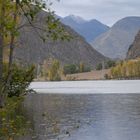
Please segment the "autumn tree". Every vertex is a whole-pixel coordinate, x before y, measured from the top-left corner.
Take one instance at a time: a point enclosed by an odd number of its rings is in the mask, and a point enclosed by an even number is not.
[[[80,73],[84,72],[85,68],[84,63],[81,62],[79,65],[79,72],[82,72]]]
[[[58,60],[53,60],[53,61],[48,71],[48,79],[51,81],[60,81],[61,79],[61,73],[60,68],[60,64]]]
[[[120,79],[125,78],[140,78],[140,59],[136,59],[138,60],[132,60],[121,62],[117,65],[111,69],[111,72],[112,78],[122,78]]]

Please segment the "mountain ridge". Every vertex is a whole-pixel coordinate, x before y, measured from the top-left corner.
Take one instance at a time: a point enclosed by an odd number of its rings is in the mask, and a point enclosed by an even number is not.
[[[20,31],[21,33],[19,39],[19,40],[21,43],[21,45],[15,49],[15,53],[14,55],[16,60],[20,61],[20,63],[25,62],[28,64],[39,64],[44,62],[42,61],[49,59],[49,58],[53,58],[59,60],[62,65],[69,64],[78,64],[81,62],[91,67],[92,69],[94,66],[94,69],[96,65],[101,62],[107,60],[107,58],[105,57],[90,46],[85,40],[85,39],[68,26],[62,24],[62,25],[67,32],[74,38],[69,41],[56,41],[48,40],[48,42],[44,43],[43,42],[37,35],[35,31],[31,28],[27,28],[25,27]],[[38,16],[39,20],[39,25],[41,26],[45,23],[43,23],[47,15],[46,12],[42,11]],[[42,32],[39,33],[43,34]]]
[[[85,38],[88,43],[89,43],[93,40],[98,36],[107,31],[108,31],[109,27],[109,26],[106,25],[95,19],[88,20],[84,20],[83,18],[77,16],[71,15],[69,16],[65,16],[67,17],[60,18],[60,21],[64,24],[69,26],[73,29],[79,34]]]
[[[136,36],[134,42],[133,42],[131,46],[130,44],[129,50],[128,50],[126,59],[136,59],[140,57],[140,31],[139,31]]]
[[[140,28],[140,17],[132,16],[130,17],[126,17],[122,19],[117,22],[105,33],[104,33],[95,39],[91,44],[95,49],[107,57],[114,58],[112,59],[120,58],[118,59],[123,59],[125,58],[129,47],[132,43],[134,39],[135,35],[136,35]]]

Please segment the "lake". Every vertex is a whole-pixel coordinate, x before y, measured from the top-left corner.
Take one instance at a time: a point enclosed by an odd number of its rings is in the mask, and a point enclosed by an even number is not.
[[[30,87],[34,89],[34,90],[39,93],[43,93],[60,94],[80,94],[101,94],[106,93],[104,94],[113,93],[125,94],[132,93],[140,93],[140,80],[105,80],[103,81],[71,81],[53,82],[33,82]]]
[[[31,87],[38,91],[38,94],[32,94],[28,96],[25,101],[25,106],[28,117],[32,123],[32,126],[34,130],[34,135],[32,138],[29,136],[25,137],[24,140],[32,140],[30,139],[39,140],[139,140],[140,138],[140,132],[139,134],[140,126],[140,80],[134,80],[132,81],[88,81],[54,82],[36,82],[31,84]]]

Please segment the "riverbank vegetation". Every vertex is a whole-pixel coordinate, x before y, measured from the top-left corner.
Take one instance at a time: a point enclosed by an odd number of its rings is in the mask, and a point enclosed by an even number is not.
[[[0,139],[5,140],[14,140],[14,138],[19,136],[24,135],[29,132],[30,128],[30,124],[22,110],[21,107],[24,100],[25,95],[30,92],[31,94],[32,90],[28,88],[28,87],[30,83],[34,78],[34,67],[25,68],[14,65],[12,68],[11,79],[8,85],[5,90],[5,92],[7,95],[8,96],[4,98],[4,103],[2,107],[0,109]]]
[[[114,67],[116,65],[116,61],[110,60],[108,60],[108,61],[97,64],[96,69],[97,70],[108,69]]]
[[[83,63],[81,62],[82,63],[75,65],[77,64],[70,64],[64,65],[63,70],[63,74],[65,75],[69,74],[82,73],[91,71],[91,68]]]
[[[50,59],[45,60],[43,64],[39,67],[40,71],[39,69],[40,72],[37,72],[39,76],[38,78],[37,76],[37,80],[39,79],[43,79],[49,81],[60,81],[65,79],[63,78],[70,74],[82,73],[86,72],[90,72],[91,70],[91,68],[83,63],[82,62],[79,64],[69,64],[63,65],[57,60],[52,58],[48,58]]]
[[[75,80],[93,80],[99,79],[97,80],[106,79],[139,79],[140,77],[140,59],[135,59],[137,60],[119,61],[115,62],[115,61],[110,60],[105,63],[101,63],[97,65],[97,70],[92,70],[83,63],[77,64],[71,64],[65,65],[62,67],[58,60],[54,60],[50,62],[50,61],[46,63],[43,68],[43,73],[42,77],[45,77],[45,80],[49,81],[53,81],[68,80],[68,81]]]
[[[140,59],[135,59],[137,60],[133,60],[123,61],[119,62],[116,66],[111,69],[111,77],[114,79],[139,79],[140,77]]]

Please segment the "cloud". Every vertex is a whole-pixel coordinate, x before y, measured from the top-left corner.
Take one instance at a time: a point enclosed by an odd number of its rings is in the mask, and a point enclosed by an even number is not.
[[[66,16],[72,14],[80,16],[86,19],[94,19],[94,18],[101,21],[106,24],[111,25],[121,18],[128,16],[140,16],[140,0],[97,0],[60,0],[60,2],[54,2],[54,3],[52,7],[56,13],[57,14],[61,16]]]

